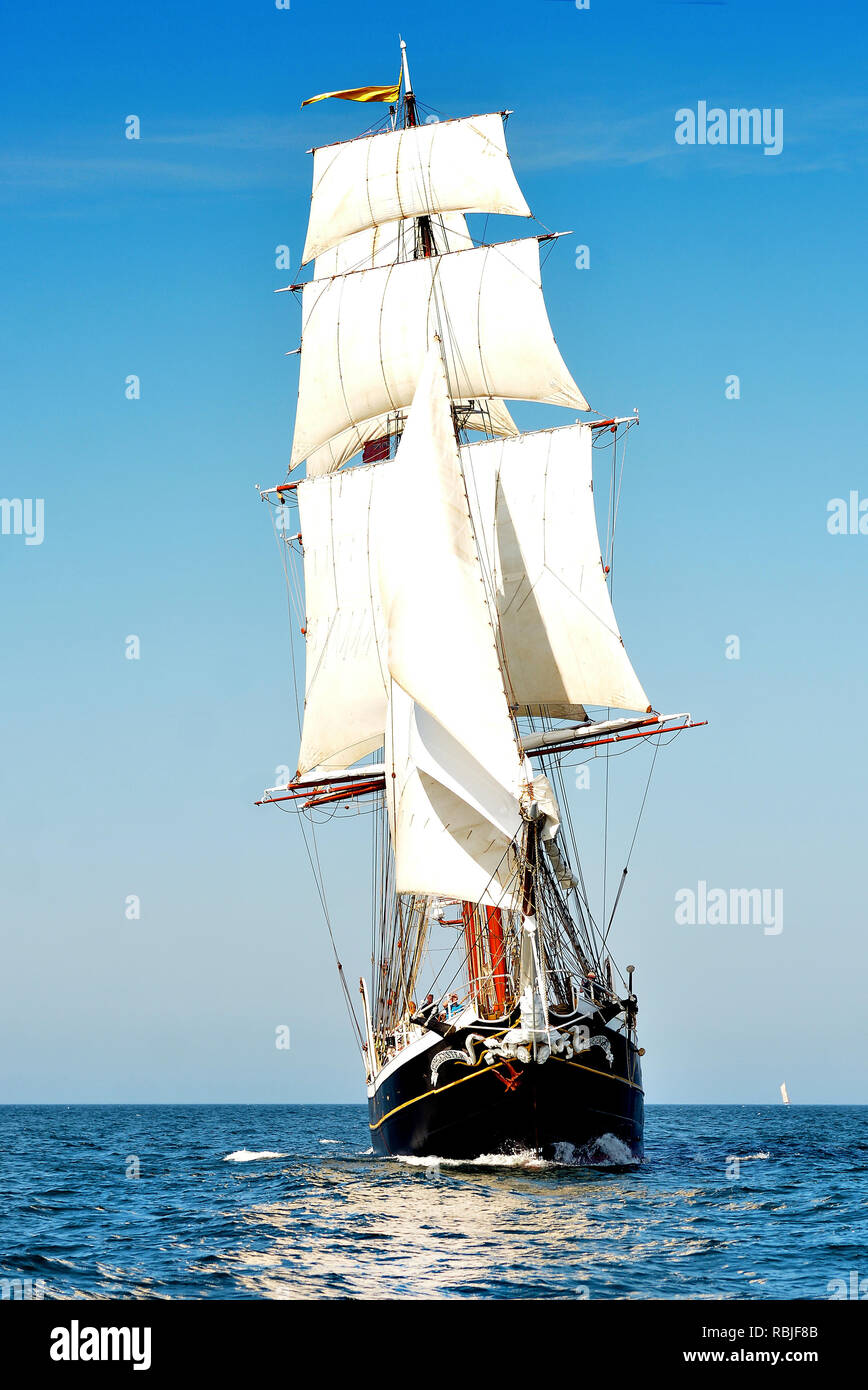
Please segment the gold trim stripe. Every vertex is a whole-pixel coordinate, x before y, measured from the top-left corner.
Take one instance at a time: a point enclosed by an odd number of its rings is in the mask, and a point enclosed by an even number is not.
[[[379,1128],[388,1118],[406,1108],[434,1094],[440,1094],[451,1088],[499,1067],[502,1063],[498,1062],[481,1070],[474,1069],[469,1074],[443,1086],[427,1091],[392,1109],[374,1124],[369,1123],[369,1130],[373,1131]],[[609,1073],[554,1055],[547,1060],[561,1061],[568,1065],[617,1081],[639,1091],[644,1096],[644,1090],[634,1082],[613,1073]]]
[[[411,1105],[429,1096],[442,1093],[449,1089],[473,1078],[495,1069],[501,1064],[497,1063],[479,1070],[473,1069],[469,1074],[443,1086],[427,1091],[396,1107],[388,1112],[375,1124],[368,1124],[371,1131],[379,1128],[388,1118]]]
[[[555,1053],[549,1060],[559,1061],[571,1066],[618,1081],[637,1090],[644,1096],[644,1090],[636,1083],[615,1073],[607,1073],[595,1068],[590,1067],[558,1056]]]

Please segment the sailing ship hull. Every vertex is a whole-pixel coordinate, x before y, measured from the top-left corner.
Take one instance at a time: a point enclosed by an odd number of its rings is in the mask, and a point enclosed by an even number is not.
[[[644,1098],[638,1049],[620,1033],[605,1028],[597,1031],[608,1042],[613,1064],[599,1045],[570,1059],[554,1054],[541,1065],[500,1058],[487,1065],[483,1046],[467,1047],[467,1033],[479,1032],[472,1027],[443,1039],[442,1045],[409,1059],[385,1077],[368,1101],[373,1151],[378,1155],[474,1159],[486,1155],[530,1152],[543,1158],[563,1161],[606,1162],[643,1157]],[[453,1057],[437,1065],[438,1054],[463,1050],[476,1058],[474,1066]]]

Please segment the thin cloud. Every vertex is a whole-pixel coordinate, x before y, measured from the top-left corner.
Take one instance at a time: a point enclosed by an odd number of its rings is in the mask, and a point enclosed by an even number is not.
[[[172,146],[187,146],[209,148],[216,150],[254,150],[267,151],[277,149],[296,152],[301,144],[303,149],[310,146],[302,122],[297,120],[256,117],[231,119],[218,123],[188,123],[183,130],[168,131],[157,128],[147,133],[151,143]]]
[[[23,149],[0,156],[0,177],[7,197],[42,194],[95,194],[110,190],[222,192],[261,188],[280,188],[301,180],[302,168],[295,157],[304,138],[297,122],[259,118],[231,119],[221,122],[150,125],[144,116],[140,140],[125,140],[122,118],[110,138],[102,127],[86,149],[79,131],[75,147],[59,152],[56,147]],[[304,167],[304,180],[310,172]]]
[[[0,156],[0,176],[8,189],[72,191],[87,191],[100,186],[133,188],[167,186],[224,189],[260,186],[265,182],[274,182],[273,175],[266,177],[265,171],[222,168],[147,158],[63,157],[40,155]]]

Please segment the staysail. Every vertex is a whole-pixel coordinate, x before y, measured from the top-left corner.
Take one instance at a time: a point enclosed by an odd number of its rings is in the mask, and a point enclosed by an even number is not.
[[[521,826],[519,803],[525,770],[508,706],[456,438],[440,344],[430,348],[396,460],[383,477],[377,521],[380,593],[387,641],[390,688],[385,741],[386,789],[398,892],[441,893],[496,906],[512,905],[519,890],[514,850]]]
[[[627,655],[612,608],[601,557],[593,499],[592,454],[593,434],[589,425],[575,425],[519,435],[514,439],[470,444],[462,449],[472,510],[496,602],[500,644],[511,702],[517,713],[582,718],[584,704],[644,711],[651,707]]]

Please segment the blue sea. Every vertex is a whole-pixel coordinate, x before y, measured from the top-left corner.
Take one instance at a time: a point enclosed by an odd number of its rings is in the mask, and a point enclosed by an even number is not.
[[[627,1164],[615,1143],[604,1167],[575,1160],[551,1165],[524,1155],[465,1163],[393,1161],[371,1156],[365,1106],[113,1105],[0,1107],[0,1279],[30,1281],[36,1297],[205,1299],[558,1298],[619,1299],[822,1299],[868,1272],[868,1107],[650,1106],[646,1116],[647,1161]]]

